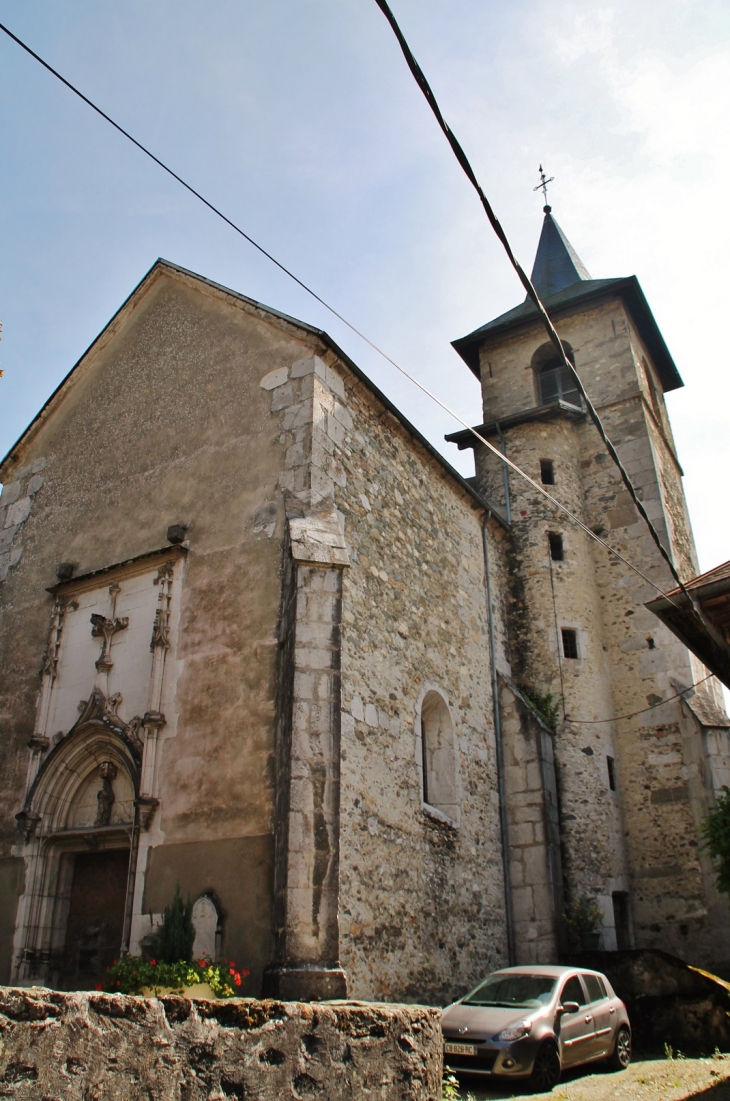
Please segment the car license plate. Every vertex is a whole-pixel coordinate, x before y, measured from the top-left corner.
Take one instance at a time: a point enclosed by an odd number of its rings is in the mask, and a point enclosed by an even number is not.
[[[477,1054],[476,1046],[456,1043],[447,1043],[444,1044],[444,1050],[445,1054],[473,1056]]]

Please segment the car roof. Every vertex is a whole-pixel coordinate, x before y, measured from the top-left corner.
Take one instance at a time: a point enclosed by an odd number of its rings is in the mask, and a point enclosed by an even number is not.
[[[518,974],[541,975],[557,978],[576,973],[595,974],[604,977],[601,973],[588,968],[579,968],[574,966],[556,965],[528,965],[526,964],[517,966],[501,969],[493,974]]]

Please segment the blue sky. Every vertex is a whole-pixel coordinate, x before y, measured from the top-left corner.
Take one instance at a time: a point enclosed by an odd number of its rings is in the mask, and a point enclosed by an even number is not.
[[[374,0],[158,0],[0,0],[0,19],[473,424],[481,416],[477,384],[448,343],[522,300],[521,289],[409,74]],[[640,0],[603,4],[554,0],[394,0],[394,10],[525,265],[531,265],[541,224],[541,195],[532,193],[540,160],[556,178],[549,197],[556,216],[594,277],[637,274],[687,385],[668,398],[703,570],[730,557],[730,513],[725,485],[730,459],[724,277],[727,263],[730,190],[730,4],[716,0]],[[81,103],[6,37],[0,36],[1,239],[0,454],[7,449],[158,255],[326,329],[456,465],[469,461],[441,439],[457,425]]]

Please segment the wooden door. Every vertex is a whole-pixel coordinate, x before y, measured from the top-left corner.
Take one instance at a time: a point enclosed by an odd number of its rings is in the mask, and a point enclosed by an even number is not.
[[[103,983],[106,969],[119,956],[123,930],[129,858],[129,850],[81,853],[75,855],[62,975],[60,984],[62,989],[73,990],[92,989],[99,983]]]

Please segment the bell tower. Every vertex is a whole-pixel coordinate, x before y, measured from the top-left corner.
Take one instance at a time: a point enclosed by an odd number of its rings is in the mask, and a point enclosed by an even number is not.
[[[559,705],[554,737],[564,886],[567,899],[596,898],[603,914],[602,947],[662,947],[696,963],[722,960],[728,904],[716,893],[711,866],[699,849],[699,826],[730,761],[727,720],[713,679],[691,689],[707,672],[645,606],[659,588],[666,591],[675,584],[586,412],[571,375],[553,349],[530,299],[454,343],[455,348],[482,383],[483,421],[478,430],[638,570],[638,574],[584,532],[465,430],[446,438],[475,452],[476,480],[490,500],[500,502],[510,523],[507,613],[512,678],[536,698],[551,696]],[[684,385],[635,276],[593,280],[547,206],[531,278],[591,399],[681,577],[688,578],[699,572],[682,485],[682,476],[663,395]]]

